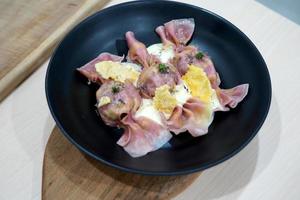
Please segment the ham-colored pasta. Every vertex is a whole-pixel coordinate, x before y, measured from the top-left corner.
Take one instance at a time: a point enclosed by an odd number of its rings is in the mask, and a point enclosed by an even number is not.
[[[213,119],[213,114],[212,110],[208,109],[199,99],[195,98],[191,98],[182,106],[177,106],[174,110],[171,116],[167,121],[167,124],[170,130],[176,134],[177,134],[188,131],[192,136],[197,137],[205,134],[208,132],[208,128],[211,123]]]
[[[124,128],[124,133],[117,143],[121,146],[133,157],[139,157],[145,155],[150,152],[156,150],[160,148],[172,138],[172,134],[170,132],[166,127],[159,124],[149,118],[144,117],[140,117],[136,118],[129,114],[122,120],[122,124]]]
[[[134,61],[139,63],[144,67],[149,67],[150,56],[147,51],[146,46],[141,42],[136,39],[134,33],[130,31],[127,31],[125,35],[127,43],[129,49],[128,53],[128,57],[130,61]]]
[[[119,56],[105,52],[103,53],[102,53],[97,57],[83,66],[79,68],[77,68],[78,71],[91,81],[96,83],[101,84],[104,80],[96,71],[95,64],[96,64],[102,61],[110,61],[121,62],[124,58],[124,56]]]
[[[159,87],[163,85],[170,85],[168,86],[173,87],[176,85],[180,82],[180,76],[176,68],[170,65],[162,65],[158,64],[147,68],[144,68],[138,80],[138,86],[142,95],[147,98],[150,98],[154,96],[155,90]]]
[[[103,83],[96,93],[97,105],[96,105],[99,113],[102,119],[107,125],[114,126],[119,126],[123,117],[125,117],[128,113],[136,111],[140,105],[141,101],[141,98],[137,89],[129,82],[124,83],[113,81],[109,81],[104,83]]]
[[[224,89],[220,87],[221,80],[212,60],[208,55],[200,50],[195,46],[186,44],[191,40],[195,27],[195,22],[192,18],[172,20],[156,28],[155,31],[161,39],[161,43],[151,45],[147,48],[142,42],[136,39],[134,33],[130,31],[126,32],[125,36],[129,50],[126,57],[127,61],[121,62],[125,58],[108,53],[102,53],[96,58],[77,70],[91,81],[99,84],[100,86],[96,93],[97,105],[97,110],[105,124],[125,130],[117,142],[131,157],[140,157],[160,148],[172,138],[173,134],[177,135],[183,132],[189,132],[194,138],[208,133],[216,111],[228,111],[234,108],[247,96],[249,84],[242,84],[229,89]]]

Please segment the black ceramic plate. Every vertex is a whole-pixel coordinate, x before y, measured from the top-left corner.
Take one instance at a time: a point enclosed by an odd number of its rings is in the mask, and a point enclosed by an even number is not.
[[[201,8],[185,4],[166,1],[139,1],[117,5],[101,11],[89,17],[74,28],[62,41],[53,55],[48,68],[46,79],[46,91],[48,103],[54,119],[64,135],[78,148],[92,157],[109,165],[126,171],[154,175],[172,175],[189,173],[205,169],[215,165],[229,158],[237,153],[250,142],[264,122],[270,105],[271,97],[271,86],[270,79],[266,65],[262,57],[254,45],[242,32],[229,22],[213,13]],[[173,19],[189,17],[195,18],[196,27],[191,43],[200,47],[211,56],[220,75],[223,88],[229,88],[244,83],[250,83],[249,93],[242,103],[235,109],[229,112],[217,112],[207,135],[196,138],[191,137],[187,132],[173,138],[170,142],[171,147],[158,150],[140,158],[131,158],[116,142],[121,135],[121,131],[105,125],[97,115],[95,111],[95,93],[97,86],[87,85],[87,80],[75,70],[95,57],[102,52],[109,52],[121,55],[128,53],[124,37],[124,33],[129,30],[135,32],[137,38],[147,45],[160,42],[159,38],[154,31],[155,27]]]

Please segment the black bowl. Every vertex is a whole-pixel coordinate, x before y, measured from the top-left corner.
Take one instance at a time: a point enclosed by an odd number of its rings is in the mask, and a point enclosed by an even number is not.
[[[221,17],[205,9],[182,3],[166,1],[140,1],[121,4],[105,9],[87,18],[74,28],[62,41],[51,58],[46,77],[46,92],[49,108],[58,126],[66,137],[83,152],[104,163],[125,171],[153,175],[174,175],[190,173],[208,168],[226,160],[234,155],[247,145],[256,134],[266,118],[269,109],[271,98],[271,84],[269,74],[264,60],[252,42],[236,27]],[[128,50],[124,39],[124,33],[129,30],[133,31],[138,39],[142,41],[147,45],[160,42],[159,38],[154,31],[155,27],[173,19],[191,17],[195,19],[196,27],[191,43],[200,47],[211,56],[220,75],[222,82],[221,87],[228,88],[244,83],[250,83],[249,92],[244,101],[239,104],[237,108],[227,112],[217,112],[207,135],[196,138],[191,137],[187,132],[172,138],[170,146],[148,154],[144,157],[136,158],[130,157],[116,142],[121,135],[121,130],[106,126],[97,115],[94,106],[96,102],[95,93],[97,86],[93,85],[87,85],[87,80],[74,69],[85,64],[102,52],[109,52],[120,55],[126,54]]]

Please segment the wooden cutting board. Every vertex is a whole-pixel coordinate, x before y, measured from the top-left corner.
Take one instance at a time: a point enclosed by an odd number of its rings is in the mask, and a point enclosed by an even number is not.
[[[101,9],[108,0],[1,0],[0,3],[0,101],[6,96],[24,80],[28,76],[44,61],[49,57],[55,45],[62,37],[69,30],[77,23],[85,17],[95,11]]]
[[[55,127],[49,139],[46,147],[44,159],[43,174],[42,200],[64,200],[68,199],[77,200],[99,199],[103,200],[116,199],[141,200],[161,199],[164,200],[174,197],[183,191],[193,182],[199,177],[200,173],[196,173],[188,175],[167,177],[168,176],[145,176],[128,173],[109,167],[91,158],[84,155],[62,135],[57,127]]]

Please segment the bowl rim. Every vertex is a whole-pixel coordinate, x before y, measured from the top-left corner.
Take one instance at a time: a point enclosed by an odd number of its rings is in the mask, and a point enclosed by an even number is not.
[[[76,24],[59,42],[52,54],[47,68],[45,79],[45,90],[47,102],[50,112],[56,124],[65,137],[82,152],[95,159],[109,166],[123,171],[132,173],[145,175],[164,176],[168,176],[183,175],[197,172],[202,171],[217,165],[231,158],[245,148],[256,135],[264,123],[268,115],[271,103],[272,97],[272,87],[270,75],[269,71],[263,57],[257,48],[251,40],[238,28],[233,24],[224,18],[215,13],[204,8],[189,4],[180,2],[165,0],[158,0],[154,1],[148,0],[142,0],[138,1],[131,1],[111,6],[98,11]],[[219,160],[210,162],[202,166],[191,169],[187,169],[171,171],[149,171],[138,169],[126,167],[110,162],[94,154],[86,149],[74,140],[64,129],[63,125],[56,116],[55,112],[53,109],[49,94],[49,84],[48,82],[50,70],[53,65],[53,61],[58,51],[63,44],[65,39],[71,36],[74,32],[82,27],[86,23],[98,17],[98,15],[102,15],[115,9],[124,7],[137,5],[142,4],[154,4],[152,3],[158,4],[156,3],[175,4],[181,6],[189,7],[193,9],[196,9],[202,12],[205,12],[217,18],[224,23],[228,25],[242,36],[244,40],[246,40],[256,52],[259,56],[258,60],[259,59],[265,67],[266,72],[267,76],[266,77],[268,84],[269,95],[266,97],[267,99],[266,109],[261,121],[260,122],[249,138],[238,147]]]

